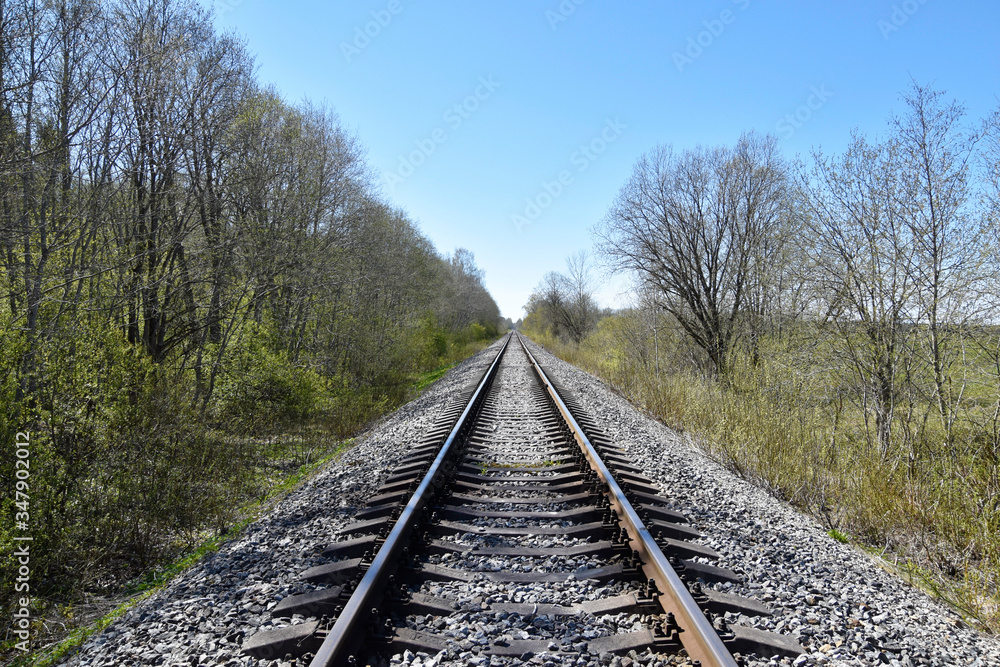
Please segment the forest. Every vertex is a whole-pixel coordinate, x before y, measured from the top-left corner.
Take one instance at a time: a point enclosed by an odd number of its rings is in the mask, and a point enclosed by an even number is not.
[[[748,132],[732,146],[675,148],[661,144],[640,157],[593,233],[599,265],[632,278],[632,307],[602,313],[595,299],[597,265],[584,254],[569,258],[566,271],[549,273],[526,305],[525,331],[565,358],[589,370],[738,473],[812,514],[838,539],[871,551],[891,568],[948,601],[977,626],[1000,632],[1000,244],[1000,137],[997,114],[970,120],[962,106],[931,86],[912,82],[900,97],[903,114],[891,115],[884,134],[872,138],[856,131],[840,154],[815,153],[792,161],[782,155],[776,137]]]
[[[0,485],[7,490],[0,505],[0,601],[6,618],[14,599],[14,538],[30,534],[32,616],[67,621],[74,602],[138,589],[157,580],[159,569],[202,542],[236,530],[262,499],[347,444],[350,436],[412,395],[423,381],[492,340],[503,324],[471,252],[461,249],[443,257],[407,215],[383,199],[361,145],[328,105],[287,101],[256,78],[254,59],[238,36],[217,33],[206,9],[189,0],[0,0],[0,435],[6,455],[0,461]],[[15,471],[15,443],[28,442],[30,470]]]

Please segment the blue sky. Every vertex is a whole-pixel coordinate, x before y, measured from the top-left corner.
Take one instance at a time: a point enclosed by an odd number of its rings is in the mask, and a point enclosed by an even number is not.
[[[803,2],[751,0],[599,2],[595,0],[509,0],[489,2],[434,2],[430,0],[369,0],[277,3],[260,0],[213,0],[219,27],[241,33],[257,58],[260,81],[273,85],[289,100],[327,101],[362,141],[389,200],[406,210],[442,252],[468,247],[486,273],[486,283],[505,315],[517,319],[531,291],[548,270],[564,270],[566,256],[592,247],[591,228],[599,222],[640,155],[662,142],[681,148],[734,143],[746,129],[776,134],[787,157],[806,156],[814,146],[833,153],[844,149],[854,127],[871,136],[884,132],[890,113],[903,111],[898,96],[911,82],[932,83],[966,106],[973,120],[1000,106],[1000,42],[994,33],[1000,21],[1000,3],[986,1],[890,0]],[[624,304],[623,279],[604,280],[598,296],[607,307]]]

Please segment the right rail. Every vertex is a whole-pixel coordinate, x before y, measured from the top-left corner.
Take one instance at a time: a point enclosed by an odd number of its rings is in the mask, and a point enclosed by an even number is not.
[[[645,576],[655,581],[661,594],[658,599],[665,613],[673,613],[683,631],[680,635],[680,640],[692,658],[700,661],[704,667],[738,667],[736,662],[714,628],[688,591],[604,462],[597,451],[519,334],[515,334],[537,375],[579,444],[591,466],[608,488],[609,499],[621,525],[625,528],[632,539],[632,547],[638,552],[642,562],[641,567]]]

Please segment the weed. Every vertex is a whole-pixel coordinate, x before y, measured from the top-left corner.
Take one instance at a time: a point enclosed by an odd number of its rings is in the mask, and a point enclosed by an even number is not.
[[[835,528],[831,528],[828,532],[828,535],[837,541],[843,543],[847,544],[851,542],[850,536],[840,531]]]

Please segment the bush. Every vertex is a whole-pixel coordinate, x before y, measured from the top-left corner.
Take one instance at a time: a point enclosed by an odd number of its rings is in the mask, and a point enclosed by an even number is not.
[[[288,351],[277,343],[267,323],[246,325],[223,356],[214,392],[207,400],[197,374],[184,364],[183,355],[157,363],[108,322],[65,322],[49,339],[39,339],[30,355],[24,335],[7,320],[0,325],[0,437],[12,444],[18,431],[31,432],[30,527],[32,538],[32,597],[41,604],[76,602],[89,593],[120,592],[126,582],[239,521],[238,512],[302,466],[334,450],[338,438],[351,436],[405,399],[416,371],[448,364],[488,343],[489,328],[474,324],[456,336],[430,326],[409,331],[361,374],[335,369],[322,375],[314,369],[294,364]],[[11,556],[15,532],[12,494],[5,494],[0,501],[0,610],[9,609],[17,567]],[[14,489],[13,456],[0,459],[0,485]],[[18,394],[22,382],[29,392]]]
[[[241,339],[227,357],[213,396],[216,418],[241,432],[273,432],[288,422],[315,417],[324,411],[325,381],[314,370],[295,366],[289,361],[287,353],[279,349],[274,339],[265,325],[251,323],[246,326]]]

